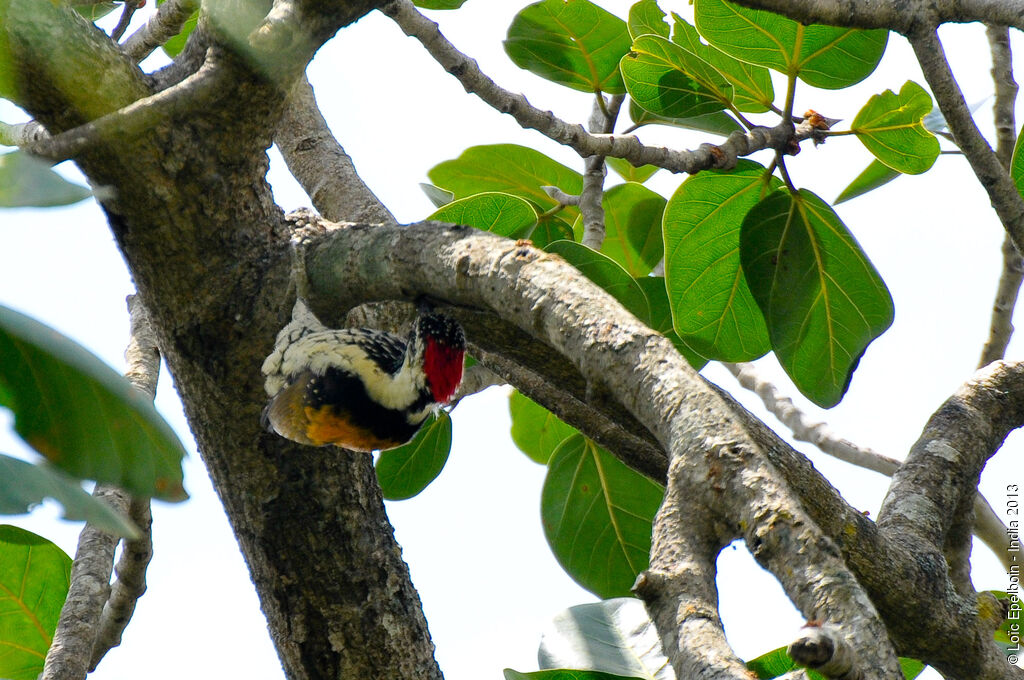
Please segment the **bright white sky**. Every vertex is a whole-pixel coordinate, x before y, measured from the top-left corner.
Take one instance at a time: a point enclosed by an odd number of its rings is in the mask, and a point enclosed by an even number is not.
[[[867,350],[844,402],[825,414],[800,399],[771,356],[758,364],[798,401],[851,441],[903,458],[931,412],[972,373],[987,333],[992,299],[1000,269],[1002,230],[963,159],[943,155],[925,178],[906,177],[837,209],[889,285],[897,309],[894,326]],[[551,618],[564,607],[595,600],[562,573],[546,544],[539,521],[539,496],[545,470],[517,451],[508,439],[507,389],[495,388],[462,403],[454,412],[454,449],[441,477],[417,498],[387,507],[423,601],[440,664],[449,680],[498,679],[503,667],[535,671],[538,636]],[[328,121],[371,187],[403,223],[421,219],[433,210],[417,186],[430,167],[478,144],[513,142],[533,146],[579,170],[580,158],[470,97],[387,18],[376,13],[343,32],[320,53],[308,72]],[[271,680],[283,677],[246,569],[195,449],[167,373],[161,378],[158,406],[194,454],[186,463],[186,486],[193,498],[183,505],[155,504],[155,557],[149,572],[149,587],[119,648],[110,653],[95,675],[98,680],[129,680],[143,668],[152,680],[186,677],[242,677]],[[98,207],[89,201],[66,209],[0,211],[0,303],[27,312],[85,345],[120,372],[127,330],[124,298],[133,288]],[[504,87],[525,93],[532,103],[576,122],[588,118],[591,98],[554,85],[515,67],[500,49],[507,27],[526,0],[470,0],[460,11],[432,13],[446,35]],[[747,659],[789,642],[802,620],[741,546],[723,552],[720,585],[723,616],[732,644]],[[850,93],[798,89],[796,106],[850,121],[869,96],[913,79],[924,84],[906,41],[894,36],[879,70]],[[787,164],[795,183],[830,200],[869,163],[870,156],[854,138],[839,138],[816,150],[809,145]],[[993,90],[982,27],[945,27],[941,34],[969,103],[989,98]],[[799,445],[853,504],[875,515],[887,484],[881,476],[853,468]],[[1013,436],[983,475],[982,488],[999,514],[1006,507],[1005,483],[1023,483],[1021,438]],[[80,526],[58,520],[49,504],[32,515],[8,519],[73,551]],[[280,205],[289,209],[309,204],[274,151],[270,178]],[[1007,581],[994,557],[981,545],[974,554],[976,587],[1005,589]],[[706,139],[692,132],[643,130],[641,138],[691,149]],[[8,412],[0,413],[0,452],[34,457],[10,432]],[[668,197],[683,178],[662,171],[648,184]],[[711,365],[704,374],[736,394],[738,385],[724,370]],[[625,17],[629,1],[603,0],[602,6]],[[663,10],[689,13],[688,2],[661,0]],[[984,132],[992,137],[988,105],[978,114]],[[0,119],[13,123],[19,115],[0,102]],[[738,398],[758,413],[756,397],[739,391]],[[1022,345],[1015,338],[1008,355],[1019,358]]]

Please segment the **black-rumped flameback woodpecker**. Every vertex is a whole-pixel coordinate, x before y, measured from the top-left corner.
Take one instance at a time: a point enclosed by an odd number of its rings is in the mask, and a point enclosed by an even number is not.
[[[266,426],[282,436],[303,444],[320,446],[331,444],[352,450],[368,452],[393,448],[408,442],[437,407],[450,401],[462,378],[465,343],[464,333],[456,321],[439,313],[423,313],[417,317],[407,339],[374,329],[328,329],[311,313],[301,298],[296,301],[292,321],[278,333],[274,350],[262,364],[266,390],[271,399],[263,414]]]

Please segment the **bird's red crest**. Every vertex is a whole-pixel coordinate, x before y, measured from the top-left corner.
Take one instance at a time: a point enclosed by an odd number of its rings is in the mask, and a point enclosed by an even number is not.
[[[463,348],[448,345],[429,337],[426,340],[423,369],[428,381],[434,400],[438,403],[447,403],[454,394],[462,378],[464,354]]]

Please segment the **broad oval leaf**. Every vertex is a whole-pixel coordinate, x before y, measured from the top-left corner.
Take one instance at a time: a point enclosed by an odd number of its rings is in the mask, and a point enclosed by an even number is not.
[[[565,423],[552,413],[516,390],[511,393],[509,404],[511,419],[511,436],[517,447],[532,460],[541,464],[547,464],[551,456],[561,443],[578,432],[575,428]]]
[[[561,444],[550,459],[541,497],[541,514],[545,534],[555,556],[567,573],[583,587],[602,598],[628,595],[638,574],[648,566],[653,518],[662,500],[663,488],[621,462],[609,453],[581,435],[574,435]]]
[[[178,34],[165,41],[162,48],[166,55],[171,58],[175,57],[183,50],[188,38],[198,25],[199,11],[198,9],[187,18]],[[157,4],[163,4],[159,0]]]
[[[625,84],[631,98],[644,109],[659,116],[671,118],[687,118],[714,113],[730,106],[732,94],[731,85],[708,65],[665,38],[654,35],[642,35],[635,41],[631,52],[623,57],[620,66]]]
[[[497,192],[485,192],[447,203],[427,218],[429,219],[465,225],[514,239],[523,238],[529,234],[537,224],[537,214],[533,207],[527,200],[510,194]]]
[[[431,182],[438,187],[452,193],[456,200],[484,192],[498,192],[511,194],[525,198],[545,211],[557,207],[558,203],[540,187],[554,185],[570,195],[579,195],[582,190],[583,179],[581,174],[531,148],[513,144],[497,144],[469,147],[457,158],[437,164],[428,173]],[[569,206],[563,212],[571,220],[578,216],[578,209]]]
[[[626,22],[587,0],[543,0],[526,7],[517,14],[510,27],[504,45],[505,51],[515,64],[544,78],[580,91],[622,94],[625,90],[618,69],[619,59],[630,50],[630,40]]]
[[[699,371],[708,363],[708,359],[698,353],[680,338],[673,328],[670,305],[664,277],[646,276],[636,278],[637,283],[644,292],[647,297],[651,312],[651,317],[648,325],[671,341],[679,352],[695,370]]]
[[[653,165],[644,165],[640,167],[636,167],[626,160],[612,157],[606,157],[605,163],[621,177],[628,182],[644,183],[661,168]]]
[[[434,206],[435,208],[439,208],[452,202],[454,198],[453,193],[435,186],[429,183],[421,182],[419,185],[421,189]]]
[[[625,183],[611,188],[606,191],[602,200],[605,216],[606,233],[601,252],[620,264],[631,276],[638,277],[647,275],[663,257],[663,247],[660,227],[666,202],[664,197],[638,183]]]
[[[630,597],[621,597],[571,607],[557,615],[542,634],[538,657],[540,668],[573,668],[592,669],[647,680],[675,680],[674,672],[662,649],[659,635],[640,600]]]
[[[94,22],[107,15],[118,7],[117,3],[100,0],[101,1],[88,4],[78,5],[74,5],[73,8],[78,14],[90,21]]]
[[[441,472],[449,457],[452,439],[452,428],[450,416],[442,410],[438,415],[429,419],[421,428],[410,442],[397,448],[380,452],[375,468],[376,473],[384,498],[388,500],[403,500],[415,496],[425,489]]]
[[[93,195],[89,189],[66,180],[51,168],[51,164],[20,151],[16,151],[0,155],[0,207],[52,207],[72,204],[83,200]]]
[[[903,174],[876,160],[872,160],[868,167],[855,178],[837,197],[833,203],[835,205],[865,194],[890,182]]]
[[[631,39],[636,40],[639,36],[648,34],[659,35],[665,38],[670,37],[670,29],[665,19],[666,15],[657,4],[656,0],[641,0],[631,6],[628,15],[628,29]]]
[[[554,242],[545,247],[546,251],[560,256],[575,267],[589,279],[604,289],[639,319],[645,323],[649,323],[650,311],[646,297],[632,276],[612,259],[583,245],[570,241],[563,240]]]
[[[629,114],[635,128],[652,124],[659,124],[710,133],[722,136],[727,136],[736,130],[742,130],[742,126],[726,112],[722,111],[686,118],[671,118],[657,115],[645,110],[634,101],[630,100]]]
[[[553,215],[548,215],[540,218],[536,227],[530,234],[529,238],[534,246],[541,249],[545,249],[549,245],[554,242],[562,240],[567,240],[571,241],[575,238],[572,226],[564,220],[557,216]]]
[[[854,119],[851,129],[870,152],[880,161],[892,169],[905,174],[920,174],[931,168],[940,153],[940,146],[936,137],[924,128],[922,120],[932,109],[931,96],[917,83],[907,80],[898,95],[889,90],[871,97]]]
[[[800,668],[789,656],[785,648],[777,648],[746,663],[747,667],[758,679],[770,680]],[[903,677],[907,680],[914,680],[924,669],[924,664],[917,660],[901,657],[899,661]],[[824,676],[817,672],[809,669],[803,670],[811,680],[825,680]]]
[[[446,10],[459,9],[467,0],[414,0],[414,4],[418,7],[426,9]]]
[[[674,23],[673,42],[705,62],[730,84],[732,104],[740,111],[756,113],[770,110],[774,101],[774,90],[770,74],[767,68],[738,60],[713,46],[708,45],[701,41],[698,30],[677,14],[673,13]]]
[[[71,559],[56,545],[44,538],[14,526],[0,524],[0,677],[10,680],[35,680],[41,674],[46,654],[50,646],[60,612],[66,598],[70,581]]]
[[[1024,197],[1024,130],[1018,134],[1012,157],[1010,171],[1012,179],[1019,193]]]
[[[183,488],[181,463],[185,450],[175,434],[144,395],[92,354],[62,335],[30,318],[5,307],[0,307],[0,405],[11,409],[15,416],[15,429],[24,440],[57,467],[76,478],[92,479],[117,485],[140,497],[156,496],[165,500],[179,501],[188,498]]]
[[[703,356],[724,361],[749,361],[767,353],[771,347],[762,314],[750,292],[741,267],[740,252],[740,227],[747,212],[759,202],[764,195],[781,186],[781,180],[768,175],[765,167],[743,158],[731,172],[707,171],[690,177],[678,188],[666,207],[663,223],[665,246],[665,275],[674,328],[684,343]]]
[[[55,468],[43,465],[35,465],[0,453],[0,514],[20,514],[27,513],[46,498],[51,498],[63,506],[65,519],[86,521],[98,528],[115,535],[136,538],[139,534],[131,522],[119,514],[103,501],[84,491],[78,481],[65,475]]]
[[[827,89],[841,89],[861,81],[874,71],[884,52],[888,37],[888,31],[852,29],[813,24],[806,26],[783,16],[766,11],[746,8],[725,0],[694,0],[695,24],[701,35],[714,46],[740,60],[774,69],[790,76],[796,76],[810,85]]]
[[[806,189],[795,194],[783,189],[769,195],[749,211],[743,223],[741,237],[741,259],[746,279],[767,323],[773,350],[798,389],[819,406],[827,408],[838,403],[847,389],[854,370],[867,345],[891,325],[893,318],[893,302],[885,285],[859,245],[830,206]]]

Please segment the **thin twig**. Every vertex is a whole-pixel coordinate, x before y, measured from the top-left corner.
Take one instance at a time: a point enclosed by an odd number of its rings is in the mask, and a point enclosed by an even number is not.
[[[792,399],[781,394],[775,385],[766,379],[750,364],[723,363],[724,367],[734,375],[742,387],[755,393],[761,400],[767,410],[789,429],[795,440],[809,442],[824,453],[847,463],[891,477],[902,464],[899,460],[883,455],[870,448],[857,445],[833,432],[825,422],[813,422],[810,417],[794,404]],[[1008,549],[1010,545],[1005,525],[980,492],[975,498],[974,509],[975,518],[974,533],[1001,561],[1007,569],[1010,565]]]
[[[137,601],[146,591],[146,572],[152,556],[152,516],[149,499],[132,499],[129,508],[129,517],[143,535],[138,539],[126,541],[114,571],[117,578],[111,587],[110,596],[103,609],[89,665],[90,672],[94,670],[107,652],[120,644],[123,633],[134,612]]]
[[[129,517],[142,533],[139,538],[125,541],[115,569],[116,579],[111,587],[110,595],[102,611],[88,669],[93,672],[108,650],[120,644],[122,635],[135,610],[136,602],[146,590],[146,572],[152,556],[152,518],[149,499],[132,498],[128,507]],[[160,366],[160,356],[155,335],[148,312],[136,294],[127,299],[131,322],[131,338],[125,353],[127,367],[125,377],[138,389],[142,391],[151,399],[155,398]]]
[[[122,51],[136,63],[140,62],[150,55],[157,48],[179,33],[187,20],[198,8],[198,0],[168,0],[158,6],[156,11],[143,26],[130,35],[122,45]]]
[[[111,608],[111,589],[110,580],[118,538],[87,523],[81,532],[71,573],[69,592],[61,613],[51,646],[46,657],[40,680],[82,680],[95,665],[110,646],[97,653],[98,639],[109,640],[115,628],[117,641],[134,608],[134,602],[144,589],[144,572],[149,559],[139,559],[141,552],[151,553],[148,501],[134,500],[124,491],[107,484],[97,484],[93,495],[106,501],[123,514],[128,514],[139,526],[143,536],[126,543],[119,565],[130,578],[123,585],[120,578],[114,589],[117,593],[116,611]],[[132,319],[131,338],[126,354],[128,365],[126,376],[134,385],[152,397],[155,393],[159,362],[152,330],[144,309],[134,295],[128,299]],[[106,607],[111,609],[111,614],[107,615]]]
[[[51,645],[47,653],[40,680],[82,680],[86,675],[102,610],[110,591],[109,581],[118,538],[87,523],[80,535],[71,571],[69,591],[61,612]],[[108,485],[98,483],[92,495],[110,504],[120,514],[127,514],[129,502],[127,493]]]
[[[126,30],[135,12],[144,4],[145,0],[124,0],[123,7],[121,15],[117,24],[111,32],[111,39],[118,43]]]
[[[602,201],[604,193],[604,184],[607,172],[604,156],[595,155],[586,158],[583,185],[579,199],[579,204],[583,225],[582,244],[599,251],[605,236],[605,216]],[[624,95],[615,95],[607,105],[601,93],[597,93],[594,108],[589,122],[590,132],[598,134],[610,134],[614,129],[615,122],[624,99]]]
[[[25,123],[11,124],[0,122],[0,145],[23,147],[28,147],[44,139],[49,139],[50,135],[42,125],[34,121],[30,121]]]
[[[923,73],[932,91],[957,145],[963,152],[982,187],[986,190],[993,208],[1019,251],[1024,247],[1024,200],[1018,192],[1009,175],[978,129],[945,57],[941,42],[936,32],[931,30],[918,35],[911,35],[910,41]]]
[[[632,135],[591,135],[582,125],[566,123],[551,112],[533,107],[522,94],[516,94],[503,89],[481,71],[477,63],[459,52],[440,32],[437,25],[419,13],[409,0],[393,0],[382,9],[410,36],[416,38],[443,68],[459,80],[463,87],[500,112],[509,114],[524,128],[533,129],[586,157],[598,155],[625,159],[637,167],[647,164],[663,168],[673,172],[694,173],[708,169],[733,167],[739,156],[745,156],[764,149],[777,149],[812,136],[815,132],[810,125],[799,125],[794,132],[790,122],[770,128],[758,127],[746,132],[735,131],[721,145],[703,144],[696,150],[683,151],[645,145]]]
[[[996,154],[1004,168],[1009,169],[1016,138],[1014,109],[1018,86],[1014,79],[1012,67],[1012,57],[1008,28],[989,25],[986,29],[993,60],[992,75],[995,87],[994,119],[997,145]],[[1007,234],[1002,245],[1003,266],[993,305],[989,336],[982,350],[979,367],[1003,358],[1013,332],[1012,318],[1024,275],[1024,260]]]

